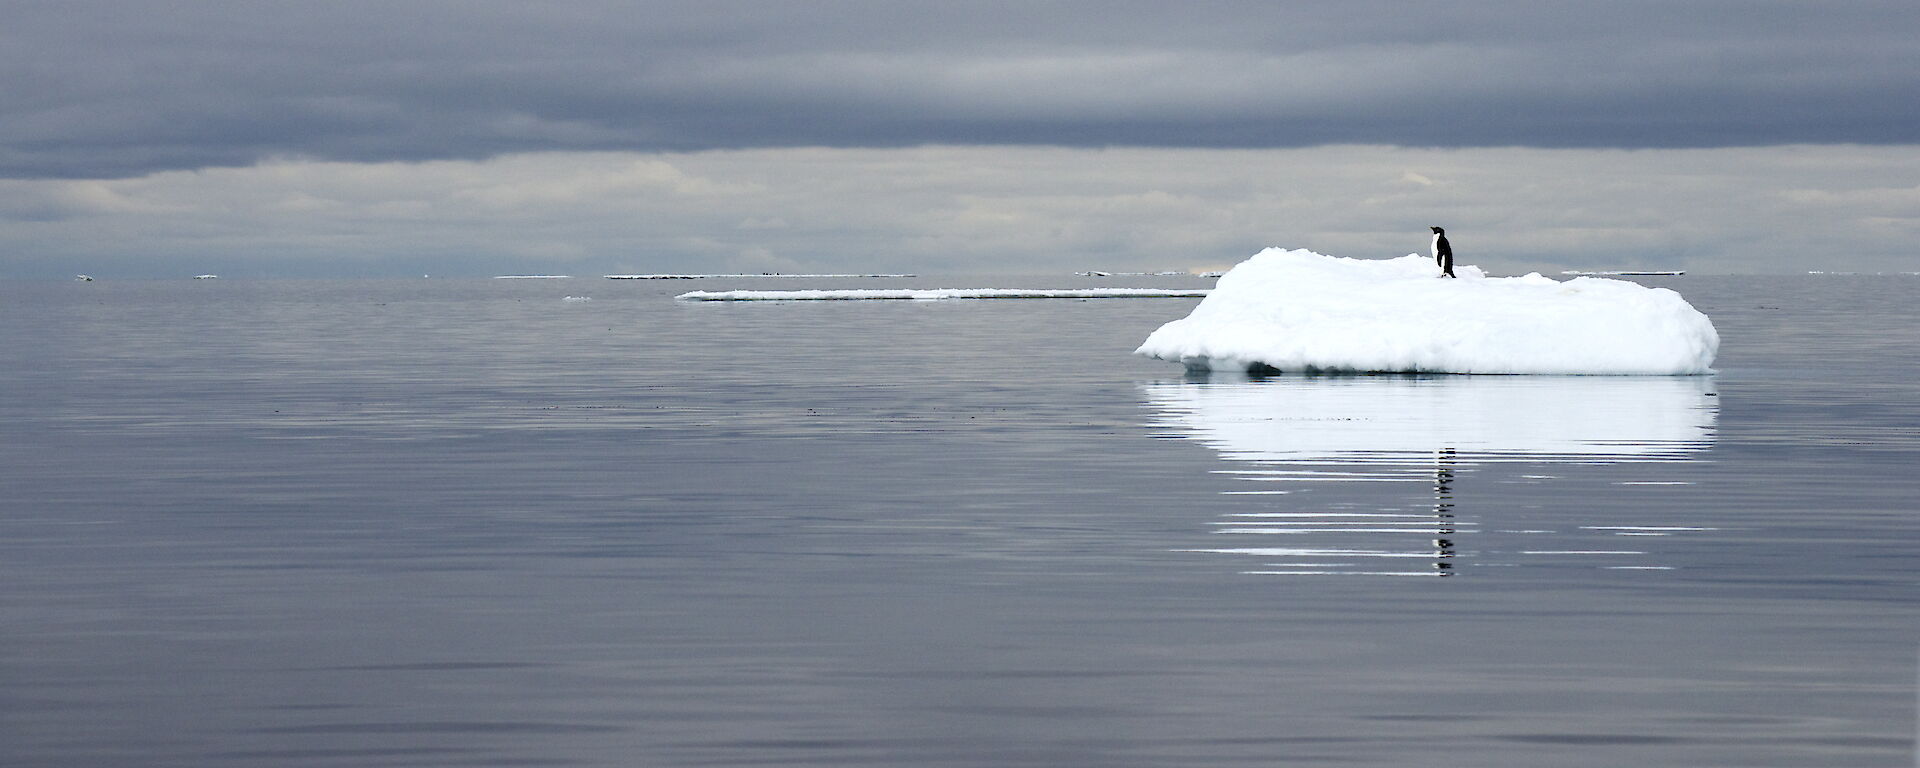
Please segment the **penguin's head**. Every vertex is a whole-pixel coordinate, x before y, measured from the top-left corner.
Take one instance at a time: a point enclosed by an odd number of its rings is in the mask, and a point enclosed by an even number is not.
[[[1429,227],[1435,235],[1444,234],[1443,228],[1435,226]]]

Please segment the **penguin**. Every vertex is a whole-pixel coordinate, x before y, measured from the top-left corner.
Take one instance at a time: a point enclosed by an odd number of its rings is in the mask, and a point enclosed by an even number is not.
[[[1453,254],[1449,243],[1444,234],[1443,228],[1435,226],[1430,228],[1433,233],[1431,251],[1438,265],[1442,271],[1442,276],[1449,278],[1455,278],[1453,271]]]

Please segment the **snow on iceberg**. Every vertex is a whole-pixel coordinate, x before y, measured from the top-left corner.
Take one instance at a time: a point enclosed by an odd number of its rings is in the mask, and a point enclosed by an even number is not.
[[[1331,257],[1305,250],[1268,249],[1232,268],[1188,317],[1162,325],[1135,353],[1183,363],[1191,369],[1344,372],[1400,372],[1510,374],[1679,375],[1709,373],[1720,340],[1710,320],[1670,289],[1651,288],[1627,281],[1583,277],[1561,282],[1536,274],[1492,279],[1475,266],[1456,266],[1457,280],[1439,279],[1431,258],[1415,255],[1382,261]]]

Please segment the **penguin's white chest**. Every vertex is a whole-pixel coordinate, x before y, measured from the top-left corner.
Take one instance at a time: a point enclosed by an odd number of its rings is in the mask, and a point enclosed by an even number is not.
[[[1442,235],[1438,234],[1434,234],[1431,241],[1430,248],[1430,253],[1434,258],[1438,258],[1439,254],[1439,243]]]

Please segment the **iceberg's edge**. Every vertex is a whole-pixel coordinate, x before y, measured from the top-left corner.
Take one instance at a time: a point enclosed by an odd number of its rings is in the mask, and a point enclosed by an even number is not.
[[[1181,364],[1189,371],[1197,373],[1217,372],[1259,375],[1356,376],[1397,376],[1420,375],[1479,376],[1710,376],[1719,373],[1717,369],[1585,371],[1543,370],[1450,370],[1438,368],[1386,368],[1306,365],[1289,367],[1271,364],[1257,359],[1235,358],[1211,358],[1203,356],[1166,357],[1139,348],[1134,355]]]

